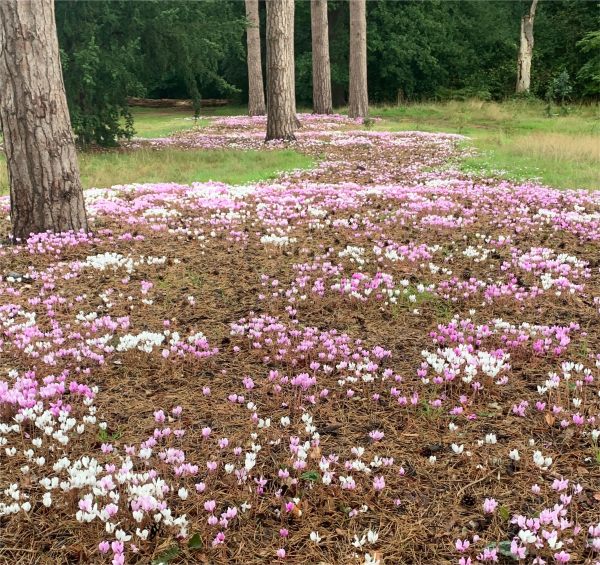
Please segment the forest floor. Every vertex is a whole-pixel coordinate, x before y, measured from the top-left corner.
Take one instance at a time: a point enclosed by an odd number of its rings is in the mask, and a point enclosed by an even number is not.
[[[467,564],[501,562],[597,564],[600,559],[600,192],[565,190],[466,173],[459,168],[466,149],[460,135],[361,129],[346,117],[304,115],[293,150],[316,165],[280,174],[279,178],[240,187],[217,183],[125,185],[86,191],[92,233],[33,236],[24,246],[0,246],[0,365],[0,564],[119,563]],[[202,149],[268,153],[282,150],[282,143],[264,144],[265,118],[221,117],[203,127],[130,143],[130,150],[156,151]]]

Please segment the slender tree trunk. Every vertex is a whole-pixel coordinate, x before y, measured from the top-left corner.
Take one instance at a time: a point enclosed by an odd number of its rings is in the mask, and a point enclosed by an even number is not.
[[[11,217],[14,238],[25,239],[32,233],[47,231],[87,230],[87,221],[77,159],[64,89],[56,31],[53,0],[0,0],[0,113],[10,184]]]
[[[366,0],[349,0],[350,8],[350,54],[349,77],[349,110],[348,115],[353,118],[365,118],[368,114],[367,68],[366,31]]]
[[[518,58],[516,93],[524,93],[529,92],[530,88],[531,66],[534,42],[533,28],[536,9],[538,0],[532,0],[529,12],[523,15],[521,19],[520,34],[520,44]]]
[[[296,114],[294,66],[294,0],[266,0],[267,14],[266,24],[267,46],[267,141],[274,139],[291,140],[295,139],[294,133],[299,124]]]
[[[258,0],[245,0],[246,14],[249,23],[247,29],[247,60],[249,92],[248,112],[250,116],[264,115],[266,113],[261,56],[259,8]]]
[[[311,0],[311,23],[312,45],[312,68],[313,90],[313,112],[317,114],[329,114],[333,113],[332,104],[331,81],[329,49],[328,19],[327,8],[327,0]]]

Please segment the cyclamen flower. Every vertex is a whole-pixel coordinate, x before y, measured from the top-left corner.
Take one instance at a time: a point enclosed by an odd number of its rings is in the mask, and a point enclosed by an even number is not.
[[[495,499],[491,498],[486,498],[484,501],[483,506],[484,512],[489,514],[494,513],[498,505],[498,503]]]
[[[378,476],[373,479],[373,487],[375,491],[382,491],[385,487],[385,481],[383,476]]]
[[[470,543],[467,539],[463,540],[457,539],[455,543],[455,546],[458,552],[465,552],[470,547]]]
[[[371,430],[373,431],[369,432],[369,436],[374,442],[379,441],[383,438],[385,434],[382,431],[378,430]]]

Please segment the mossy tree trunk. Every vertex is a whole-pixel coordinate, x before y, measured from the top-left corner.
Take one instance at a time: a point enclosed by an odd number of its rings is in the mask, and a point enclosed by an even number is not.
[[[313,112],[317,114],[332,114],[332,104],[331,81],[329,47],[328,20],[327,7],[327,0],[311,0],[311,27],[312,49],[312,69],[313,91]]]
[[[353,118],[365,118],[368,114],[367,66],[366,21],[366,0],[349,0],[350,6],[350,37],[349,92],[349,116]]]
[[[0,0],[0,116],[9,175],[12,229],[14,238],[23,240],[33,233],[49,231],[87,230],[87,220],[77,158],[64,88],[56,30],[53,0]]]
[[[245,0],[246,12],[246,16],[248,20],[247,35],[247,56],[248,78],[249,93],[248,112],[250,116],[264,115],[266,112],[263,79],[261,56],[259,8],[258,0]]]
[[[267,0],[266,37],[267,59],[267,141],[275,139],[286,140],[296,139],[294,133],[299,124],[296,115],[294,64],[294,0]]]

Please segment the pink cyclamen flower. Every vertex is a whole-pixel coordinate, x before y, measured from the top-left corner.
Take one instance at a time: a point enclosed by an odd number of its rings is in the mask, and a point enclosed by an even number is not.
[[[374,490],[378,491],[382,491],[385,487],[385,481],[383,476],[378,476],[373,479],[373,486]]]
[[[209,500],[204,503],[204,509],[208,512],[213,512],[216,506],[216,501],[214,500]]]
[[[455,546],[458,552],[466,552],[470,545],[470,543],[466,538],[463,542],[463,540],[457,539],[455,543]]]
[[[498,503],[495,499],[491,498],[487,498],[484,500],[483,507],[484,511],[486,514],[490,514],[494,513],[498,505]]]
[[[157,423],[162,423],[164,422],[166,418],[163,410],[159,410],[154,412],[154,418]]]
[[[379,430],[371,430],[373,431],[369,432],[369,437],[374,441],[380,441],[384,436],[384,432],[383,432]]]
[[[103,541],[99,543],[98,548],[100,552],[104,554],[108,552],[110,548],[110,545],[108,541]]]
[[[561,477],[560,479],[556,479],[554,480],[552,485],[552,489],[558,491],[556,492],[560,492],[568,488],[569,479],[564,479]]]
[[[276,552],[277,557],[281,559],[284,559],[286,555],[286,550],[283,548],[279,548]]]
[[[107,454],[112,452],[114,448],[113,448],[112,444],[108,443],[105,443],[101,444],[101,449],[103,453]]]

